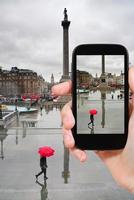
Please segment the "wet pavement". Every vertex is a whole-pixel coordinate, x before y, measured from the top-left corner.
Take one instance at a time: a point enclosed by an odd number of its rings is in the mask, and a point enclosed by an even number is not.
[[[77,116],[77,129],[79,134],[84,133],[88,134],[92,133],[97,134],[103,133],[101,134],[108,134],[112,133],[119,134],[124,133],[124,99],[118,99],[117,96],[119,93],[119,91],[116,91],[115,94],[112,92],[106,93],[103,94],[103,99],[99,91],[89,94],[88,93],[83,95],[83,94],[78,95]],[[88,124],[91,121],[90,116],[90,110],[91,110],[94,109],[97,111],[97,114],[93,116],[94,120],[94,126],[92,130],[92,125],[91,123],[89,127]],[[110,96],[114,94],[113,99]]]
[[[106,168],[101,161],[97,158],[93,152],[89,152],[89,161],[83,164],[79,163],[73,156],[68,156],[68,152],[64,149],[62,137],[61,130],[57,130],[57,133],[53,134],[49,134],[47,130],[41,129],[31,129],[27,129],[25,137],[24,138],[22,129],[17,130],[17,135],[16,134],[16,129],[8,130],[7,135],[3,142],[4,158],[0,160],[0,200],[30,200],[28,199],[36,200],[49,199],[58,200],[63,199],[68,200],[81,199],[85,200],[89,199],[96,200],[118,200],[120,199],[125,200],[129,200],[133,199],[133,195],[129,193],[125,190],[119,187],[113,180],[111,176]],[[56,152],[54,156],[47,159],[48,168],[47,171],[48,180],[47,181],[47,188],[35,183],[35,176],[40,170],[39,161],[38,148],[45,145],[48,145],[55,149]],[[40,177],[38,182],[43,183],[43,177]],[[18,141],[16,143],[16,136]]]
[[[54,109],[48,112],[44,110],[42,114],[40,113],[32,115],[21,115],[18,123],[3,132],[3,134],[0,134],[1,146],[0,156],[5,159],[0,159],[0,200],[47,200],[45,199],[54,200],[75,200],[73,199],[81,200],[120,200],[118,199],[127,200],[133,200],[133,195],[118,186],[113,179],[105,166],[93,152],[88,152],[89,160],[82,164],[71,155],[69,155],[68,150],[63,145],[60,115],[59,111]],[[36,183],[35,175],[40,171],[40,158],[37,152],[39,147],[46,146],[44,145],[51,146],[55,151],[55,155],[47,159],[47,175],[48,179],[46,185],[44,185],[43,176],[39,176],[39,183]],[[37,119],[37,124],[32,125],[28,122],[32,120],[32,118],[34,123]],[[26,121],[27,125],[23,127],[22,121]]]

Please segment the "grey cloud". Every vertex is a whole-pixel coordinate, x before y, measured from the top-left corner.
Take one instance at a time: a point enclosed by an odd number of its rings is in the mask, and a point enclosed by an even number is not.
[[[130,59],[134,64],[134,48],[133,44],[134,38],[133,34],[134,30],[133,26],[134,16],[133,8],[134,4],[132,0],[127,1],[125,0],[100,0],[82,0],[84,1],[58,0],[55,1],[51,0],[47,1],[43,0],[5,0],[0,2],[0,28],[1,26],[0,35],[0,65],[8,68],[12,65],[17,65],[21,67],[28,67],[40,73],[47,77],[51,75],[52,71],[54,72],[56,77],[59,77],[58,73],[62,71],[62,33],[61,20],[63,20],[63,9],[67,6],[69,20],[71,20],[70,31],[69,35],[70,39],[70,64],[71,62],[71,52],[75,46],[81,43],[119,43],[123,44],[128,48],[130,55]]]

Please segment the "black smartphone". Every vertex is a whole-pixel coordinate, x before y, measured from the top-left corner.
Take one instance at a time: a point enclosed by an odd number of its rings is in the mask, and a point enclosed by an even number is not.
[[[75,139],[75,144],[78,148],[86,150],[107,150],[120,149],[124,147],[126,143],[128,131],[128,98],[129,94],[128,79],[128,65],[129,61],[127,49],[123,46],[118,44],[84,44],[76,47],[73,52],[72,57],[72,108],[75,119],[75,125],[72,130],[74,139]]]

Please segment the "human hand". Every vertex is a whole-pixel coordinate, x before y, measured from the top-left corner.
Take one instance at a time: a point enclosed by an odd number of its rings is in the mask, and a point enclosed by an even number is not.
[[[63,108],[61,112],[61,116],[63,124],[63,135],[64,143],[67,148],[69,148],[70,152],[75,156],[82,162],[84,162],[85,161],[87,157],[86,152],[76,148],[74,139],[72,135],[71,129],[72,129],[75,123],[75,120],[72,113],[71,106],[71,102],[68,102]],[[60,96],[72,94],[71,93],[72,84],[71,81],[67,81],[69,82],[66,82],[53,86],[52,91],[52,95],[56,96]]]
[[[130,115],[129,124],[128,137],[126,145],[124,149],[119,150],[97,151],[94,152],[98,155],[108,168],[112,175],[115,180],[122,186],[131,192],[134,193],[134,95],[134,68],[130,68],[129,71],[129,86],[133,94],[132,99],[129,105],[129,117]],[[68,102],[63,108],[61,114],[61,116],[63,124],[63,136],[65,145],[79,160],[83,162],[87,159],[87,155],[85,151],[76,148],[75,145],[74,138],[73,138],[71,130],[75,123],[75,122],[71,109],[71,102]],[[59,95],[60,96],[65,95],[71,93],[71,88],[72,86],[71,81],[67,81],[69,82],[62,83],[53,87],[51,92],[55,95]]]

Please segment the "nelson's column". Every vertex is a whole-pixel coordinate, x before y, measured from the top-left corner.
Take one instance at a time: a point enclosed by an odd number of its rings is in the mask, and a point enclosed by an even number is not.
[[[61,78],[60,82],[63,82],[69,79],[69,39],[68,30],[70,25],[70,21],[68,21],[67,9],[65,7],[64,12],[64,19],[61,24],[63,28],[63,74]]]

